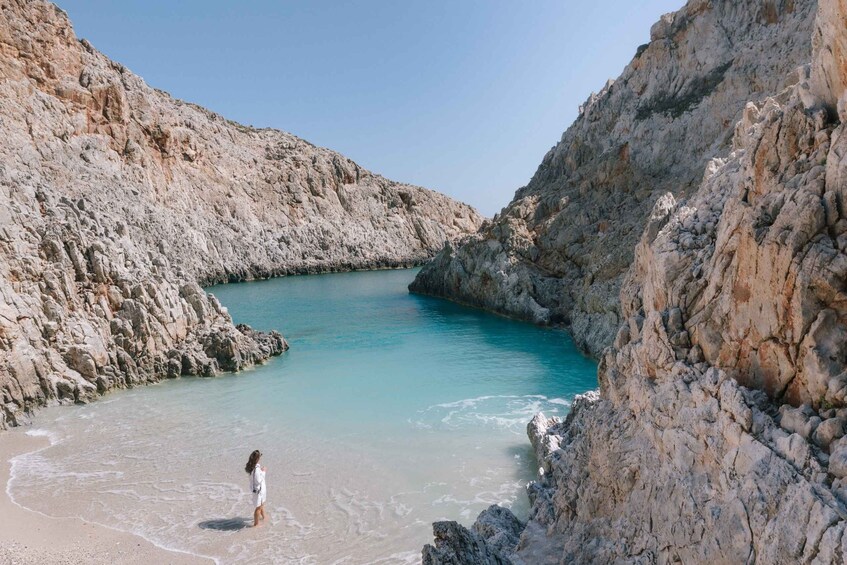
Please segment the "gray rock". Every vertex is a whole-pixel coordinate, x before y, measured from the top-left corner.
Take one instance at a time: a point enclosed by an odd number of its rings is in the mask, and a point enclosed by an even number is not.
[[[234,327],[227,311],[199,286],[297,273],[412,266],[432,256],[446,242],[475,231],[483,219],[470,207],[428,190],[394,182],[367,171],[345,157],[281,131],[245,127],[195,105],[172,98],[76,38],[66,14],[45,0],[12,0],[3,4],[0,28],[4,46],[0,56],[0,128],[5,142],[0,147],[0,368],[0,428],[17,423],[20,415],[50,401],[84,402],[107,390],[183,375],[211,376],[223,370],[238,370],[285,350],[281,335]]]
[[[817,99],[829,110],[833,117],[837,116],[842,122],[847,121],[847,107],[845,93],[847,89],[847,73],[844,57],[847,52],[847,39],[843,32],[847,15],[847,4],[842,0],[825,0],[820,3],[820,13],[817,19],[813,42],[816,54],[812,64],[811,78],[812,90]]]
[[[829,464],[828,469],[829,473],[838,478],[843,478],[847,477],[847,445],[837,445],[832,451],[829,458]]]
[[[471,529],[484,538],[487,544],[502,556],[511,556],[519,542],[524,526],[510,510],[496,505],[492,505],[478,516]]]
[[[823,421],[815,430],[813,438],[815,443],[824,450],[828,449],[832,442],[844,436],[845,432],[844,427],[844,422],[838,418],[830,418]]]
[[[419,273],[410,290],[481,307],[538,323],[562,323],[569,327],[577,345],[595,358],[612,343],[623,318],[619,297],[635,251],[657,201],[663,204],[655,221],[659,226],[675,203],[695,194],[712,158],[730,152],[734,128],[749,101],[760,101],[798,80],[794,69],[809,62],[816,3],[812,0],[740,1],[691,0],[679,12],[665,16],[652,30],[652,38],[617,78],[588,100],[576,121],[545,156],[532,179],[496,217],[460,245],[446,248]],[[704,237],[698,233],[714,219],[702,215],[679,235],[678,245],[695,245]]]
[[[432,525],[436,544],[425,546],[422,551],[422,561],[424,565],[523,565],[523,560],[513,560],[513,553],[523,526],[508,510],[494,506],[481,513],[477,521],[470,530],[454,521],[437,522]]]
[[[550,425],[542,415],[535,418],[528,432],[545,475],[531,488],[533,508],[513,558],[528,561],[553,553],[561,563],[844,563],[847,523],[847,436],[841,437],[847,400],[847,226],[843,204],[847,190],[847,124],[837,122],[831,103],[843,99],[847,69],[843,64],[847,6],[843,0],[821,0],[810,67],[786,76],[787,88],[747,104],[722,155],[707,164],[698,187],[658,216],[660,228],[647,223],[620,291],[620,317],[625,330],[603,354],[599,366],[600,395],[597,401],[577,403],[564,423]],[[721,39],[743,32],[750,41],[796,33],[799,37],[765,40],[757,51],[761,61],[785,48],[796,49],[789,57],[807,58],[800,35],[812,35],[811,24],[778,29],[814,6],[796,2],[715,2],[696,0],[654,28],[654,41],[682,43],[699,36],[704,51],[713,52],[713,35],[690,33],[710,18],[724,16]],[[467,246],[456,251],[448,266],[463,265],[472,278],[489,257]],[[555,173],[576,175],[605,188],[609,178],[573,159],[581,168],[565,161]],[[592,125],[605,117],[577,122],[573,139],[589,146]],[[526,233],[537,239],[546,225],[534,232],[534,214],[524,214]],[[524,267],[522,262],[498,259],[515,273]],[[690,117],[683,112],[675,127],[691,127]],[[672,154],[676,148],[658,143],[657,150]],[[479,237],[471,244],[497,249]],[[578,248],[561,241],[565,253]],[[518,195],[539,197],[527,189]],[[434,269],[445,266],[437,257]],[[453,279],[460,289],[466,280]]]
[[[799,435],[804,439],[809,440],[821,420],[809,405],[804,405],[798,408],[794,408],[786,404],[779,407],[780,421],[780,425],[789,432],[795,433]]]

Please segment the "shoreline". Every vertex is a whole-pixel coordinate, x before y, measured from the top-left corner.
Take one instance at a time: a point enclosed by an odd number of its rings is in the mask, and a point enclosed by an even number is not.
[[[28,435],[20,428],[0,432],[0,459],[2,463],[0,478],[4,487],[0,503],[0,522],[3,526],[0,530],[0,564],[28,565],[33,564],[69,564],[92,565],[106,563],[133,563],[142,564],[157,563],[181,565],[208,565],[216,563],[210,558],[163,548],[138,535],[74,517],[56,518],[22,507],[12,499],[9,490],[11,477],[12,459],[18,456],[49,447],[49,438]]]

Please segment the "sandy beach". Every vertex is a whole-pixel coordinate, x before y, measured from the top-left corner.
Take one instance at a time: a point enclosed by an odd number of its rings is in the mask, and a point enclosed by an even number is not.
[[[75,518],[53,518],[23,508],[12,501],[7,490],[11,469],[10,460],[18,455],[45,447],[48,443],[48,438],[27,436],[22,429],[0,433],[0,478],[3,486],[0,507],[0,564],[26,565],[31,564],[102,564],[106,563],[147,564],[151,563],[174,564],[209,564],[215,562],[210,559],[163,549],[138,536]]]

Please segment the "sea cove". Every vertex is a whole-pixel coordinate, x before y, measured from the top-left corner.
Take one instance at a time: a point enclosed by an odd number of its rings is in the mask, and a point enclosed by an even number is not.
[[[420,561],[420,547],[431,539],[431,521],[447,518],[469,524],[488,504],[505,504],[524,519],[529,506],[522,487],[537,473],[524,427],[536,412],[564,416],[574,395],[596,388],[596,364],[579,354],[565,333],[514,321],[440,300],[407,293],[416,269],[294,277],[209,288],[229,310],[235,322],[284,333],[292,349],[255,370],[215,379],[186,378],[114,394],[92,405],[55,408],[38,413],[29,432],[50,435],[53,447],[15,459],[10,491],[16,502],[49,515],[73,515],[138,533],[160,545],[216,558],[219,562],[396,563]],[[250,450],[257,448],[266,454],[271,525],[254,530],[241,527],[251,512],[243,467]]]

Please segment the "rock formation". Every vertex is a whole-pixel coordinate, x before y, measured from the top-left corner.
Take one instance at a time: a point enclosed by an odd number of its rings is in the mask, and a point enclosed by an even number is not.
[[[393,182],[369,172],[340,155],[278,130],[248,128],[147,86],[143,80],[76,37],[64,12],[43,0],[1,0],[0,11],[0,171],[0,428],[17,423],[24,411],[48,402],[85,400],[110,389],[181,375],[210,375],[222,370],[236,370],[284,350],[283,337],[234,326],[224,307],[197,285],[292,273],[405,266],[425,260],[445,243],[478,229],[481,219],[473,209],[432,191]]]
[[[449,564],[460,565],[466,563],[489,563],[493,565],[509,565],[515,557],[515,549],[519,542],[519,537],[525,527],[509,510],[493,505],[480,514],[477,520],[469,531],[454,521],[437,522],[433,526],[435,538],[435,546],[429,545],[423,549],[423,565]]]
[[[595,358],[611,343],[622,319],[618,298],[624,275],[633,259],[633,251],[656,200],[668,192],[681,199],[695,192],[710,159],[728,152],[736,124],[746,103],[781,91],[793,69],[810,61],[815,2],[811,0],[743,0],[731,2],[692,0],[678,12],[664,16],[651,30],[651,43],[642,46],[618,79],[609,83],[582,106],[578,119],[547,154],[529,184],[517,191],[513,201],[463,246],[448,245],[409,287],[415,292],[436,295],[540,323],[563,323],[569,328],[578,346]]]
[[[540,478],[529,490],[533,505],[530,520],[508,559],[513,563],[536,562],[531,556],[545,553],[553,563],[843,563],[847,557],[847,447],[847,185],[847,70],[844,47],[847,36],[847,1],[820,0],[811,62],[792,74],[793,85],[772,97],[747,104],[734,132],[731,152],[709,162],[698,191],[686,200],[668,193],[656,201],[621,289],[622,325],[599,363],[600,392],[577,398],[565,422],[537,415],[527,428],[541,467]],[[490,534],[477,541],[483,552],[494,539]]]

